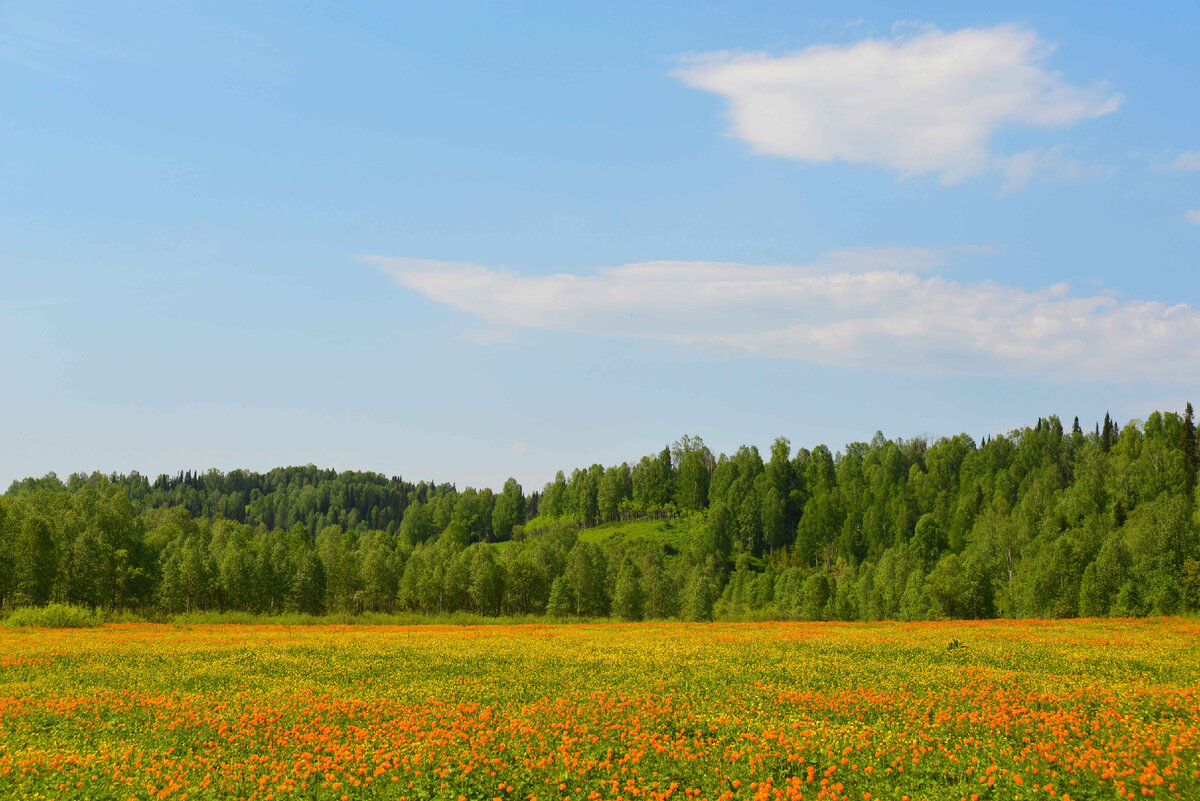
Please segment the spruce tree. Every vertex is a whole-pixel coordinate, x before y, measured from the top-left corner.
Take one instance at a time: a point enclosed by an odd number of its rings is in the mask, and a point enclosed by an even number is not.
[[[1189,401],[1185,408],[1184,424],[1183,428],[1181,446],[1184,453],[1185,463],[1187,468],[1188,484],[1189,490],[1194,489],[1200,455],[1197,451],[1196,431],[1193,406]]]

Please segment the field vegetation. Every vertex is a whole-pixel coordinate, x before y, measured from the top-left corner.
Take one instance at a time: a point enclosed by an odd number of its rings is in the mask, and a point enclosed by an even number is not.
[[[1177,619],[842,624],[822,623],[427,626],[259,626],[123,624],[84,629],[0,629],[0,797],[69,799],[372,798],[413,799],[864,799],[1195,799],[1200,793],[1200,623]]]

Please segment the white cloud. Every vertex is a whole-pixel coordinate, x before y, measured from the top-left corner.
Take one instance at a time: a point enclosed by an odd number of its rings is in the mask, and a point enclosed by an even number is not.
[[[1184,217],[1187,222],[1195,224],[1200,224],[1200,209],[1193,209],[1185,211]]]
[[[937,173],[945,184],[994,168],[998,160],[988,149],[994,133],[1008,127],[1056,128],[1116,111],[1123,99],[1103,84],[1078,87],[1043,66],[1052,49],[1034,31],[1009,24],[997,27],[946,32],[931,27],[909,36],[865,40],[845,46],[821,45],[779,57],[763,53],[716,52],[693,56],[672,74],[691,87],[715,92],[728,100],[731,134],[748,142],[759,152],[809,162],[844,161],[876,165],[907,175]]]
[[[1084,162],[1070,155],[1067,146],[1061,145],[1055,147],[1031,149],[1006,158],[1002,160],[1002,170],[1006,179],[1000,193],[1004,194],[1023,188],[1035,177],[1048,182],[1072,182],[1105,178],[1112,174],[1112,168]]]
[[[1086,379],[1177,381],[1200,374],[1200,313],[1184,304],[1169,307],[1154,301],[1122,300],[1105,293],[1076,296],[1065,282],[1031,290],[992,282],[957,282],[914,272],[914,260],[927,269],[934,259],[927,254],[915,259],[912,249],[842,251],[808,266],[756,266],[730,263],[657,261],[602,268],[591,274],[527,275],[470,264],[403,258],[367,257],[400,284],[494,325],[645,339],[701,347],[723,354],[777,358],[918,373],[1050,375]]]
[[[1166,166],[1166,170],[1192,172],[1200,171],[1200,151],[1189,151],[1180,154]]]

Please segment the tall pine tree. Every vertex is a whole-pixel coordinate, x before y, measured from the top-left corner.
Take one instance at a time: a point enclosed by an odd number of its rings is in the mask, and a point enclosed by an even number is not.
[[[1193,406],[1189,401],[1185,406],[1184,424],[1181,439],[1181,447],[1183,451],[1187,470],[1189,492],[1194,489],[1200,455],[1197,451],[1196,431]]]

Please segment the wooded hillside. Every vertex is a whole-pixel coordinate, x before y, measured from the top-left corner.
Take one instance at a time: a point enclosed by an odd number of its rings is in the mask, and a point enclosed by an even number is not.
[[[9,607],[61,601],[114,609],[290,611],[425,611],[701,619],[752,616],[816,619],[1043,617],[1165,614],[1200,610],[1200,525],[1196,518],[1198,444],[1190,403],[1184,415],[1158,412],[1120,428],[1107,419],[1087,432],[1053,418],[977,443],[966,434],[940,439],[887,440],[882,434],[835,452],[823,445],[795,450],[781,437],[764,457],[753,445],[716,456],[695,436],[632,463],[578,468],[528,495],[512,478],[497,492],[355,472],[290,466],[261,474],[241,470],[160,476],[152,482],[137,474],[31,478],[14,483],[0,500],[0,604]],[[673,537],[604,536],[616,521],[654,521],[673,530]]]

